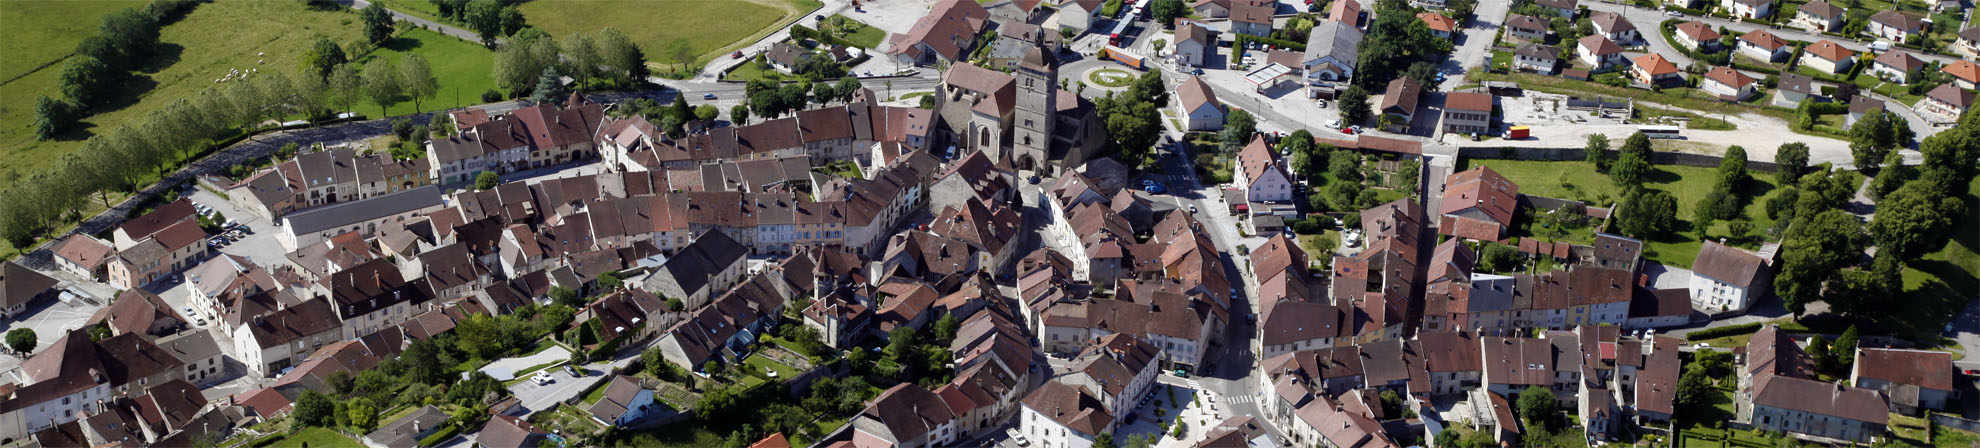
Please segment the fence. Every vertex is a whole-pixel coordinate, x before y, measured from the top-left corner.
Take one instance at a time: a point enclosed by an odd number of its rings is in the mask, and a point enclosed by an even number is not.
[[[1581,148],[1484,147],[1464,147],[1459,149],[1458,157],[1463,158],[1552,161],[1586,160],[1585,150]],[[1724,158],[1720,156],[1700,154],[1667,152],[1652,152],[1650,162],[1654,164],[1678,165],[1702,167],[1717,167]],[[1747,165],[1748,171],[1771,172],[1777,171],[1777,165],[1771,162],[1748,160]]]
[[[1970,420],[1943,414],[1934,413],[1929,416],[1929,421],[1934,425],[1945,426],[1964,431],[1971,432],[1980,433],[1980,421]]]

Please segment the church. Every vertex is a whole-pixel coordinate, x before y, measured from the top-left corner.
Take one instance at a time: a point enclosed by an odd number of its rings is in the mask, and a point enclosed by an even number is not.
[[[1057,36],[1040,30],[1034,44],[1009,74],[962,62],[951,65],[936,96],[938,141],[954,149],[956,158],[981,150],[1000,166],[1012,169],[1033,171],[1050,176],[1083,164],[1107,145],[1106,133],[1092,102],[1061,88],[1058,81]]]

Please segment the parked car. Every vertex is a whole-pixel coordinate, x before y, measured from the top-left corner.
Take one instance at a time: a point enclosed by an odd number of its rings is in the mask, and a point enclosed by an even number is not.
[[[1332,120],[1327,123],[1327,126],[1331,128],[1337,128],[1342,127],[1341,124],[1342,124],[1341,120],[1335,119],[1337,120]]]
[[[1027,438],[1022,435],[1016,428],[1007,429],[1007,433],[1018,446],[1028,446],[1029,442]]]
[[[1199,211],[1197,206],[1193,204],[1191,204],[1188,208],[1191,214],[1198,213],[1198,211]]]
[[[1041,180],[1040,176],[1036,175],[1033,175],[1028,178],[1029,183],[1034,184],[1039,184]]]
[[[566,365],[563,370],[568,374],[573,377],[583,377],[584,375],[579,371],[572,366]]]
[[[539,386],[548,384],[554,382],[554,379],[547,374],[539,372],[539,373],[531,379]]]
[[[1672,17],[1684,17],[1683,13],[1679,11],[1671,10],[1673,11],[1667,11],[1665,15]]]
[[[717,99],[717,95],[713,93],[706,93],[702,96],[704,100],[713,100]]]
[[[1341,127],[1340,132],[1344,134],[1351,135],[1355,134],[1355,133],[1354,129],[1350,128],[1342,128]]]

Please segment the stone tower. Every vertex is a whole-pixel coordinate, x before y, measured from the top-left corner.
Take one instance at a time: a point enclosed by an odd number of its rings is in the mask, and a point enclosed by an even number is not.
[[[1011,159],[1012,166],[1021,170],[1033,170],[1053,174],[1046,164],[1050,158],[1056,121],[1057,81],[1056,61],[1051,59],[1042,48],[1033,47],[1027,53],[1014,73],[1017,90],[1016,105],[1012,124]]]

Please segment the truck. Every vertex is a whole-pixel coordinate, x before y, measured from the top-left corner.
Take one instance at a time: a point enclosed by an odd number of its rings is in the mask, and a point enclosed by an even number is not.
[[[1530,136],[1530,126],[1511,126],[1502,134],[1505,139],[1513,140],[1529,138]]]
[[[1145,70],[1142,57],[1115,46],[1109,45],[1102,49],[1102,58],[1112,60],[1121,64],[1137,70]]]

